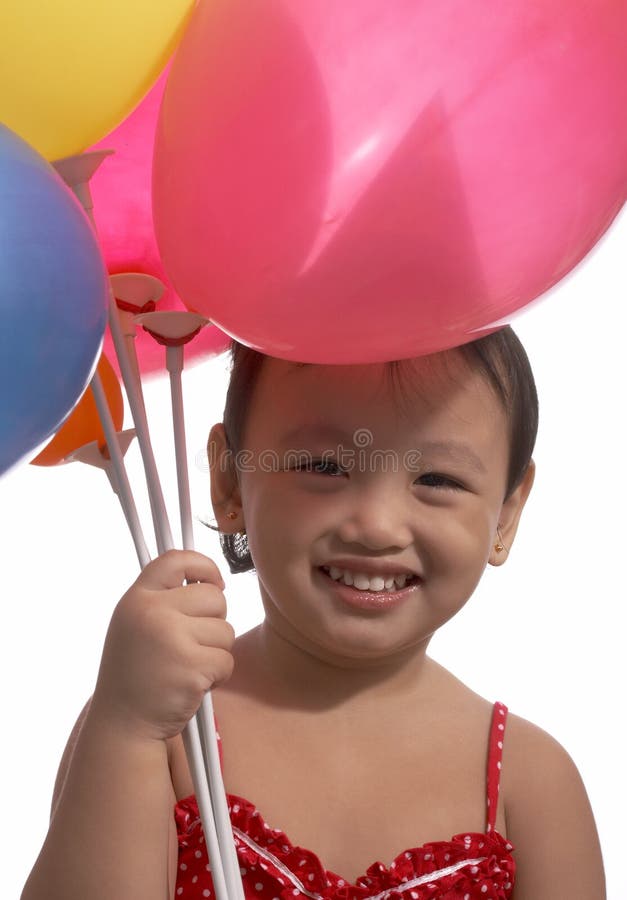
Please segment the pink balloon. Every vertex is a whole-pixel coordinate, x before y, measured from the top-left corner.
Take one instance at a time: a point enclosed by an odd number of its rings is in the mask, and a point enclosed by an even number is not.
[[[91,180],[95,217],[107,267],[111,274],[132,271],[154,275],[166,284],[166,292],[158,304],[158,309],[186,309],[170,285],[161,261],[155,238],[152,218],[151,173],[156,124],[167,76],[166,71],[136,110],[114,131],[91,149],[114,149],[116,154],[106,159]],[[206,327],[185,349],[186,360],[207,358],[223,351],[231,339],[217,328]],[[135,343],[142,372],[155,372],[164,369],[165,351],[142,328],[138,328]],[[110,334],[107,329],[105,351],[119,372]]]
[[[627,195],[627,7],[624,0],[597,0],[593,5],[563,0],[503,0],[497,3],[412,0],[213,0],[199,4],[174,61],[158,125],[152,181],[156,232],[166,270],[187,304],[245,343],[282,358],[322,363],[358,363],[421,355],[465,342],[508,318],[561,279],[589,251],[617,214]]]

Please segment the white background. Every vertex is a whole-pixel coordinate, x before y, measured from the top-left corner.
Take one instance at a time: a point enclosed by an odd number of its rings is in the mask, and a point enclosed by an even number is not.
[[[547,729],[569,750],[583,775],[596,816],[604,852],[610,900],[625,898],[623,859],[624,810],[627,799],[623,742],[627,669],[625,658],[625,519],[627,503],[625,468],[624,378],[627,281],[627,216],[622,215],[592,255],[543,302],[536,304],[513,323],[534,366],[541,403],[536,482],[511,557],[502,569],[489,569],[471,602],[431,643],[431,654],[486,698],[503,700],[510,709]],[[94,686],[102,644],[113,607],[137,574],[137,564],[122,514],[102,472],[75,463],[49,470],[22,465],[0,482],[1,611],[0,644],[2,723],[2,864],[0,896],[16,899],[45,837],[54,775],[69,731]],[[210,424],[221,419],[228,363],[225,356],[191,369],[184,377],[193,507],[197,515],[208,513],[208,477],[201,460]],[[160,379],[147,385],[146,394],[153,439],[173,526],[177,526],[175,483],[167,381]],[[230,618],[239,634],[259,621],[261,612],[254,575],[230,576],[223,563]],[[137,447],[133,444],[127,458],[147,534],[149,526]],[[198,524],[196,548],[220,561],[216,536]]]

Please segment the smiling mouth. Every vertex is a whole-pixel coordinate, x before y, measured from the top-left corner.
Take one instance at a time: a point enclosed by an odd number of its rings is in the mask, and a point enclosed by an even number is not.
[[[420,578],[415,575],[404,574],[385,576],[370,576],[365,573],[353,572],[332,566],[320,566],[320,571],[333,581],[359,592],[364,592],[374,594],[384,594],[397,593],[419,582]]]

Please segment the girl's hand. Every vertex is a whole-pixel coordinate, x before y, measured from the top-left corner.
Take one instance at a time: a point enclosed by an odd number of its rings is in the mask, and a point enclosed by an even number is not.
[[[97,682],[89,715],[102,715],[141,737],[163,740],[180,733],[199,707],[205,693],[231,675],[234,660],[230,652],[234,641],[233,628],[225,621],[226,607],[223,593],[224,583],[215,562],[193,551],[169,551],[149,564],[115,608],[107,634]]]

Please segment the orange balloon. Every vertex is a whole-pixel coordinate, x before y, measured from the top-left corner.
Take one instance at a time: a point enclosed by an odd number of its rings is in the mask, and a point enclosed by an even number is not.
[[[96,440],[102,449],[106,444],[104,433],[97,410],[92,388],[88,387],[79,402],[49,443],[30,464],[45,466],[56,465],[66,460],[68,456],[80,447]],[[116,430],[122,430],[124,411],[122,392],[116,375],[108,359],[102,353],[97,367]]]

